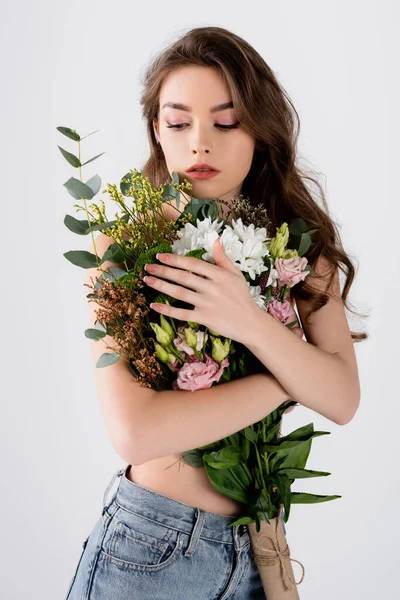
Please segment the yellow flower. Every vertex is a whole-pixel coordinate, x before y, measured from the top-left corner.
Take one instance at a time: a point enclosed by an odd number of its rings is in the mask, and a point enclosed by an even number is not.
[[[216,361],[220,363],[229,353],[231,340],[227,338],[223,344],[220,338],[212,338],[212,358]]]
[[[273,258],[281,258],[288,242],[289,238],[289,231],[288,226],[285,221],[278,229],[277,227],[276,236],[271,239],[269,249],[270,253]]]
[[[151,326],[156,335],[157,341],[164,347],[168,346],[171,342],[174,336],[173,331],[169,324],[167,323],[170,331],[166,331],[165,324],[161,327],[155,323],[150,323]],[[161,314],[161,321],[163,317]]]
[[[195,349],[197,344],[197,334],[193,332],[193,330],[189,328],[185,328],[184,332],[185,334],[186,341],[189,347],[193,349]]]
[[[160,344],[156,343],[155,342],[156,351],[156,355],[161,361],[165,363],[169,362],[169,354]]]
[[[287,259],[299,256],[297,250],[293,249],[287,249],[283,252],[282,257],[283,259]]]

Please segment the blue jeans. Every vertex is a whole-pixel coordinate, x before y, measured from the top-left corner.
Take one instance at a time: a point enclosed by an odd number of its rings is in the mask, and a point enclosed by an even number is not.
[[[262,584],[252,553],[247,525],[226,527],[235,518],[206,511],[183,503],[132,482],[126,476],[130,465],[114,474],[104,494],[102,514],[83,543],[83,548],[65,600],[265,600]],[[117,490],[108,504],[107,495],[117,477],[120,477]]]

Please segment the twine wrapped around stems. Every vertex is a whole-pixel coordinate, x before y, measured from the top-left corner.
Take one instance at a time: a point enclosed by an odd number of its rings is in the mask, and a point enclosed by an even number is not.
[[[257,533],[254,523],[249,524],[248,527],[252,545],[253,555],[258,568],[267,600],[299,600],[297,586],[304,580],[305,570],[301,562],[291,557],[289,547],[287,543],[280,516],[270,519],[270,524],[265,521],[261,521],[260,528],[260,532]],[[294,576],[291,561],[296,562],[302,567],[302,575],[300,581],[296,582]]]

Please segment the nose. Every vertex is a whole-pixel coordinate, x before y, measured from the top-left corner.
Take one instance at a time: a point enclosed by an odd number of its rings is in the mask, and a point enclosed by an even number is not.
[[[210,144],[206,137],[206,133],[202,131],[200,127],[193,127],[192,131],[191,144],[191,150],[192,154],[201,154],[202,152],[209,153],[210,149]]]

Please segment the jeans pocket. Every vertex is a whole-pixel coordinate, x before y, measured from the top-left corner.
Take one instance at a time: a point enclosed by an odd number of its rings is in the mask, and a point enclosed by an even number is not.
[[[181,555],[182,541],[181,532],[170,528],[162,524],[138,515],[128,514],[126,520],[120,510],[117,514],[118,518],[110,526],[112,530],[107,547],[105,548],[108,559],[111,563],[125,569],[149,572],[154,571],[159,571],[168,567]]]
[[[67,592],[66,600],[68,600],[71,591],[76,578],[77,573],[87,544],[90,536],[90,534],[89,534],[82,544],[82,548],[80,556],[74,573]]]

